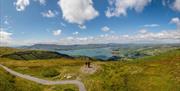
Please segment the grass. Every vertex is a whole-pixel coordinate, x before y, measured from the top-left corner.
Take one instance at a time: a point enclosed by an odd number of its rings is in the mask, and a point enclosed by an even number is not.
[[[84,60],[76,59],[58,58],[60,59],[32,60],[27,61],[19,60],[15,60],[3,58],[0,58],[0,63],[9,67],[21,73],[32,75],[41,78],[51,80],[57,80],[68,79],[68,78],[64,77],[67,75],[71,75],[73,77],[69,79],[73,79],[80,79],[85,85],[88,91],[180,91],[180,49],[175,49],[177,50],[172,50],[161,54],[157,56],[151,56],[137,59],[129,61],[107,61],[109,62],[94,61],[93,64],[95,64],[99,66],[99,68],[96,73],[89,75],[91,74],[86,74],[81,72],[80,69],[84,64]],[[48,68],[55,69],[61,74],[53,77],[44,77],[41,73],[45,70],[50,69]],[[49,87],[47,87],[39,85],[35,85],[36,89],[49,89]],[[0,76],[1,78],[8,79],[13,79],[8,75],[10,74],[5,74],[9,77],[4,76]],[[11,83],[5,83],[9,86],[11,86]],[[63,87],[61,86],[54,90],[60,89]],[[22,79],[18,82],[23,83]],[[28,83],[32,83],[33,82],[25,81]],[[75,89],[72,87],[70,87],[70,89]],[[5,91],[11,91],[9,90],[2,90]],[[28,87],[24,87],[24,89],[29,87],[27,86]],[[7,87],[5,86],[3,85],[3,87]],[[42,90],[37,90],[40,91]]]
[[[26,74],[31,74],[29,75],[40,77],[45,79],[54,80],[61,80],[66,78],[63,76],[70,74],[68,75],[72,75],[74,79],[75,78],[78,77],[80,67],[84,65],[84,62],[83,61],[68,59],[64,58],[60,58],[60,59],[41,60],[32,60],[28,61],[18,60],[2,59],[5,61],[0,61],[0,63],[5,65],[19,72]],[[46,70],[48,69],[56,69],[60,75],[53,77],[45,77],[41,74]]]
[[[0,91],[78,91],[78,88],[73,85],[59,85],[47,86],[38,84],[24,79],[10,75],[9,73],[4,71],[4,69],[0,68]]]
[[[49,69],[45,69],[41,74],[45,77],[52,77],[56,76],[60,74],[56,69],[48,68]]]
[[[18,60],[31,60],[44,59],[48,59],[59,58],[63,57],[64,58],[73,58],[69,56],[64,54],[60,54],[57,52],[48,51],[38,50],[24,50],[26,51],[21,51],[15,52],[8,54],[5,53],[5,54],[0,57],[4,58],[8,58]]]
[[[12,53],[22,51],[24,50],[18,49],[7,47],[0,47],[0,55],[3,55]]]
[[[108,87],[111,88],[111,85],[114,89],[114,91],[125,91],[128,89],[127,88],[131,91],[131,90],[136,91],[176,91],[180,90],[180,51],[178,50],[174,51],[170,51],[166,53],[164,53],[158,56],[148,57],[141,59],[134,60],[129,62],[114,62],[107,64],[103,64],[103,69],[105,69],[100,75],[101,77],[99,78],[109,79],[106,86],[104,87]],[[112,83],[110,86],[109,83]],[[107,91],[109,90],[104,90]],[[117,80],[117,84],[116,82]]]

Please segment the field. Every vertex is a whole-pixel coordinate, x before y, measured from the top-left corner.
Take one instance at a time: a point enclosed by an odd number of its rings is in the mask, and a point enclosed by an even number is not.
[[[7,58],[0,58],[0,63],[16,71],[24,74],[28,74],[36,77],[51,80],[58,80],[73,79],[77,79],[81,81],[85,84],[87,91],[180,91],[180,49],[176,49],[161,53],[155,56],[149,56],[132,60],[126,61],[127,60],[121,61],[106,61],[108,62],[100,61],[91,61],[91,63],[97,70],[93,73],[86,73],[82,71],[86,60],[80,59],[59,58],[51,59],[26,60],[15,60]],[[76,87],[72,85],[45,86],[13,76],[9,74],[2,69],[0,69],[0,91],[14,91],[13,87],[17,89],[16,91],[77,91]],[[48,76],[43,74],[50,73],[56,75]],[[56,70],[53,73],[52,70]]]
[[[78,91],[78,88],[73,85],[61,85],[47,86],[38,84],[24,79],[10,75],[9,73],[4,71],[4,69],[0,68],[0,91]]]

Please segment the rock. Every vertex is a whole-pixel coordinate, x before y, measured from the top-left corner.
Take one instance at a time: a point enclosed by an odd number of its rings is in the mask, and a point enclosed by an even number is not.
[[[69,75],[65,78],[69,79],[72,78],[72,77],[73,76]]]

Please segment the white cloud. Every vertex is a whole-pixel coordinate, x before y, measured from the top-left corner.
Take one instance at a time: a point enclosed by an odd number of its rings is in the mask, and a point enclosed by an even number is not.
[[[62,31],[63,30],[58,29],[60,30],[53,31],[53,35],[56,36],[60,35]]]
[[[11,19],[11,17],[9,16],[5,16],[3,17],[1,22],[2,22],[6,25],[10,25]]]
[[[73,40],[73,37],[69,36],[71,37],[67,37],[67,40]]]
[[[171,1],[172,0],[162,0],[162,5],[165,6],[169,6]]]
[[[171,19],[170,23],[172,23],[176,24],[178,30],[179,28],[180,30],[180,19],[177,17]]]
[[[105,26],[101,28],[101,31],[105,32],[109,32],[110,30],[111,29],[107,26]]]
[[[126,16],[127,14],[127,10],[130,9],[130,10],[133,9],[137,12],[141,12],[144,8],[144,7],[148,5],[149,2],[150,4],[151,0],[109,0],[109,5],[111,6],[107,7],[107,11],[105,11],[107,17],[110,17],[117,16],[115,17],[120,16]]]
[[[13,34],[8,32],[7,32],[2,29],[4,28],[0,28],[0,46],[4,46],[9,44],[12,40],[11,35]]]
[[[79,25],[77,26],[81,29],[86,29],[86,26],[84,25]]]
[[[45,5],[46,4],[46,0],[39,0],[39,2],[41,5]]]
[[[166,1],[164,0],[162,0],[162,5],[165,6],[166,6]]]
[[[145,29],[138,30],[140,31],[133,35],[124,34],[126,35],[117,35],[105,34],[97,36],[91,37],[93,36],[85,37],[69,37],[60,39],[59,44],[68,44],[66,45],[73,44],[87,44],[104,43],[180,43],[180,29],[176,28],[178,29],[173,30],[169,30],[157,32],[150,32]],[[178,26],[179,22],[180,22],[179,18],[174,18],[169,22],[174,23]]]
[[[148,33],[147,32],[147,30],[146,29],[142,29],[138,32],[142,34]]]
[[[39,2],[41,6],[42,5],[46,5],[46,0],[34,0],[35,2]]]
[[[26,45],[29,46],[27,45],[41,44],[56,44],[57,42],[57,41],[49,39],[37,39],[39,40],[35,39],[27,39],[25,40],[17,40],[10,44],[12,45],[9,46],[22,46]]]
[[[173,4],[173,9],[180,12],[180,0],[175,0],[175,2]]]
[[[116,34],[114,33],[116,32],[111,30],[110,33],[112,34]]]
[[[161,25],[157,24],[148,24],[144,25],[144,27],[159,27]]]
[[[60,39],[58,43],[61,44],[67,45],[76,44],[89,44],[94,42],[93,39],[94,38],[90,36],[88,37],[73,37],[71,36],[66,38]]]
[[[4,22],[4,24],[9,25],[9,23],[6,19]]]
[[[75,23],[81,25],[83,25],[85,21],[91,20],[92,19],[98,16],[99,15],[98,10],[97,12],[93,6],[93,4],[92,0],[59,0],[58,4],[61,9],[63,16],[64,19],[70,23]]]
[[[77,31],[72,34],[74,35],[78,35],[80,33],[78,32]]]
[[[16,7],[17,12],[18,11],[24,11],[26,7],[30,4],[30,1],[28,0],[18,0],[14,3]]]
[[[19,43],[19,45],[23,43],[23,44],[27,44],[44,43],[52,43],[64,45],[77,44],[90,44],[107,43],[180,43],[180,31],[179,29],[171,30],[166,30],[158,32],[150,32],[145,29],[142,29],[137,32],[137,33],[132,35],[126,34],[122,35],[114,34],[106,34],[94,36],[86,36],[82,37],[76,36],[71,36],[63,38],[57,41],[47,40],[39,40],[35,42],[34,40],[30,41],[21,41],[21,43]],[[57,30],[52,32],[54,33],[52,34],[56,35],[56,36],[61,34],[61,30]],[[12,34],[10,33],[6,33],[4,34],[9,36]],[[175,20],[177,23],[177,20],[176,19],[172,19],[173,23],[172,21],[173,24]],[[78,34],[78,32],[74,32],[73,35],[76,34]],[[16,41],[15,44],[18,44],[18,41]],[[7,37],[6,39],[8,39]],[[11,40],[11,37],[10,38]]]
[[[43,12],[41,13],[43,17],[51,18],[56,16],[58,14],[57,11],[53,11],[49,10],[47,12]]]
[[[16,10],[19,11],[23,11],[27,8],[26,7],[30,5],[30,2],[31,0],[16,0],[16,2],[14,2],[15,7],[16,5]],[[33,0],[34,1],[38,1],[41,5],[45,5],[46,4],[46,0]]]
[[[66,27],[66,24],[62,22],[61,21],[61,26]]]
[[[141,32],[136,33],[138,34],[132,35],[113,35],[107,34],[91,37],[93,36],[85,37],[69,37],[60,39],[58,43],[61,44],[69,45],[72,44],[90,44],[107,43],[180,43],[180,31],[174,30],[168,30],[170,31],[165,31],[157,32],[157,33],[145,31],[143,33]]]

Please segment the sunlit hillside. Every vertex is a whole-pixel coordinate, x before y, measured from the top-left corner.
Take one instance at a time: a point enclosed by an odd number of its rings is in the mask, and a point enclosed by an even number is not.
[[[5,58],[0,58],[1,59],[0,63],[16,71],[21,73],[26,74],[40,78],[51,80],[59,80],[78,79],[84,83],[88,91],[133,91],[180,91],[180,85],[180,49],[175,49],[170,51],[162,53],[156,56],[150,56],[136,59],[129,61],[110,61],[106,62],[100,61],[92,61],[92,67],[96,67],[96,71],[92,73],[87,73],[82,70],[85,64],[85,60],[64,58],[33,60],[16,60]],[[76,91],[73,86],[46,86],[36,84],[32,82],[27,81],[27,80],[12,76],[6,72],[1,68],[1,89],[5,91],[12,91],[12,87],[17,87],[17,91],[23,89],[27,89],[30,91],[36,91],[37,89],[40,91],[46,91],[46,89],[53,91],[57,89],[64,89],[69,88],[73,91]],[[21,86],[23,83],[27,83],[22,89]],[[33,84],[33,88],[29,88],[30,84]],[[64,91],[71,91],[71,90],[61,90]],[[6,82],[3,81],[7,78]],[[48,73],[51,73],[49,77]]]

